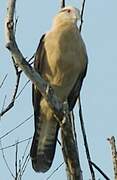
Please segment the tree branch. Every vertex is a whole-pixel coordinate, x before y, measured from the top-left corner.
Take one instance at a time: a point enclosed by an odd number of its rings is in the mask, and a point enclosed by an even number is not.
[[[41,93],[48,102],[51,107],[55,112],[58,115],[62,117],[63,116],[62,109],[62,104],[55,94],[54,93],[53,89],[50,86],[46,81],[42,79],[40,75],[30,66],[23,56],[19,49],[15,40],[14,31],[14,27],[13,18],[15,7],[16,0],[8,0],[8,5],[6,18],[5,23],[5,32],[6,42],[6,46],[9,50],[10,51],[13,58],[14,58],[15,62],[24,72],[27,76],[37,87],[40,91]]]
[[[66,120],[66,116],[64,117],[64,121],[68,120],[67,121],[67,123],[64,123],[61,128],[62,144],[63,148],[62,149],[67,169],[66,169],[68,176],[68,180],[81,180],[83,179],[82,174],[82,172],[80,166],[79,157],[76,144],[72,130],[71,123],[70,114],[69,117],[68,116]]]
[[[81,128],[83,136],[84,142],[86,153],[87,158],[90,170],[92,178],[92,180],[95,180],[95,175],[91,162],[90,164],[91,160],[90,153],[89,151],[87,138],[85,130],[83,118],[82,111],[81,101],[79,97],[79,112],[80,120]]]
[[[83,18],[85,5],[86,0],[83,0],[83,2],[81,12],[81,23],[79,29],[80,33],[81,32],[83,23]]]
[[[113,161],[114,175],[114,179],[116,180],[117,178],[117,152],[116,148],[115,139],[113,135],[112,137],[107,139],[109,142],[111,146],[112,156]]]

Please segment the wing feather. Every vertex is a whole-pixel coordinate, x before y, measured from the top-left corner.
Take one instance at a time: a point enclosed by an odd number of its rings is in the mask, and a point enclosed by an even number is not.
[[[68,97],[68,100],[69,110],[72,111],[80,94],[81,89],[84,77],[86,76],[87,68],[88,61],[88,57],[85,49],[84,48],[85,52],[84,50],[85,54],[85,61],[87,62],[86,65],[85,69],[84,70],[77,79],[76,82],[73,87]]]

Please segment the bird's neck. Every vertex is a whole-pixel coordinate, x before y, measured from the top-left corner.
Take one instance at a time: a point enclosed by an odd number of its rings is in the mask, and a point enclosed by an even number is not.
[[[67,21],[60,20],[62,21],[58,20],[60,21],[55,20],[53,23],[52,28],[52,30],[59,29],[71,29],[75,27],[77,27],[76,23],[74,23],[71,21],[69,21],[65,20]]]

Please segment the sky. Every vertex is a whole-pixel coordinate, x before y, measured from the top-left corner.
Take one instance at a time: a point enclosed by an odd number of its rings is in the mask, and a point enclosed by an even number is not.
[[[86,1],[84,16],[84,21],[82,31],[82,36],[86,45],[89,61],[87,75],[83,84],[81,94],[83,113],[84,120],[92,161],[96,163],[111,179],[114,179],[113,174],[112,162],[110,145],[107,139],[114,135],[117,139],[117,109],[116,111],[117,103],[117,98],[116,94],[117,90],[117,47],[117,38],[116,34],[117,30],[117,25],[116,21],[117,13],[116,6],[117,8],[117,1],[112,1],[100,0],[98,1],[95,0],[91,1]],[[42,34],[46,32],[50,29],[52,22],[54,16],[60,8],[60,0],[52,1],[47,0],[42,2],[37,1],[17,0],[16,15],[18,17],[18,21],[16,34],[16,38],[18,45],[24,56],[29,59],[34,53],[37,47]],[[10,54],[5,47],[4,30],[4,21],[7,5],[7,1],[3,0],[0,0],[0,85],[5,75],[8,74],[6,81],[0,90],[0,109],[3,105],[4,98],[6,95],[5,106],[10,102],[14,90],[16,78]],[[31,83],[29,83],[16,101],[15,106],[1,118],[0,125],[0,137],[15,127],[33,114],[33,111],[31,99]],[[8,146],[22,140],[33,136],[34,129],[33,122],[33,117],[31,119],[11,133],[7,136],[1,139],[2,145],[4,147]],[[34,172],[31,166],[31,162],[29,162],[23,177],[23,180],[29,179],[42,180],[46,180],[49,176],[63,161],[61,150],[61,146],[57,145],[54,161],[50,170],[44,174]],[[76,120],[76,127],[80,159],[84,180],[88,180],[91,178],[87,162],[81,130],[79,121],[78,108],[77,104],[74,110]],[[15,157],[15,146],[4,150],[5,156],[12,172],[15,173],[15,167],[14,163]],[[13,179],[10,174],[4,162],[1,151],[0,152],[0,179],[5,180]],[[65,166],[60,167],[50,179],[53,180],[66,180]],[[68,0],[65,4],[81,8],[82,0]],[[27,142],[19,144],[18,153],[18,159],[22,158]],[[22,73],[19,92],[27,81],[27,77]],[[96,180],[103,180],[104,179],[95,169],[96,176]],[[26,152],[27,153],[29,152],[31,141]]]

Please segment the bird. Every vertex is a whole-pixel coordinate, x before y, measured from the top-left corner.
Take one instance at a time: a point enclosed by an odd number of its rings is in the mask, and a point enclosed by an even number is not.
[[[69,111],[72,111],[80,94],[81,89],[83,81],[87,71],[88,59],[86,48],[85,44],[82,38],[77,25],[77,21],[81,19],[79,9],[71,6],[66,6],[59,11],[53,20],[51,29],[46,33],[41,38],[35,54],[34,67],[35,71],[39,73],[43,79],[47,81],[53,89],[55,93],[62,103],[66,101],[68,102]],[[54,157],[56,148],[57,138],[60,127],[59,122],[56,120],[54,112],[49,105],[45,98],[41,94],[37,87],[33,83],[32,88],[32,99],[34,111],[34,128],[35,128],[31,147],[30,151],[30,155],[32,163],[32,167],[36,172],[40,172],[44,173],[49,170],[52,164]]]

